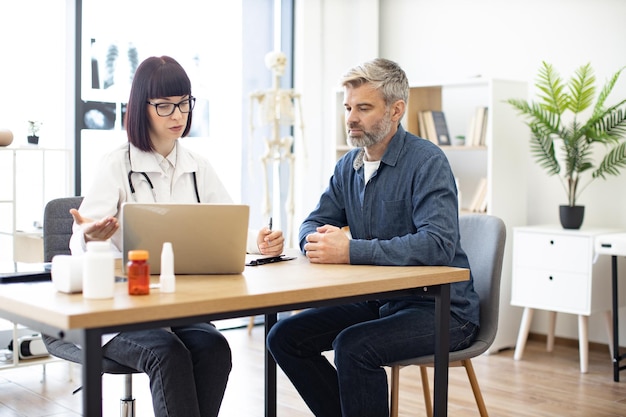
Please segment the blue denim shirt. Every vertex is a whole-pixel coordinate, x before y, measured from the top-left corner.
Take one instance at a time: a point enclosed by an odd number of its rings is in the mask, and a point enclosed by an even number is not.
[[[364,179],[363,148],[352,149],[337,162],[333,175],[317,206],[304,221],[299,232],[300,247],[303,251],[307,235],[315,232],[316,227],[328,224],[340,227],[348,226],[352,237],[350,244],[350,264],[398,265],[442,265],[469,268],[468,258],[460,245],[458,218],[458,200],[455,180],[447,158],[441,149],[432,143],[407,132],[400,125],[386,151],[377,170],[366,185]],[[451,284],[451,311],[459,317],[479,326],[479,302],[472,280]],[[431,297],[419,297],[419,302]]]

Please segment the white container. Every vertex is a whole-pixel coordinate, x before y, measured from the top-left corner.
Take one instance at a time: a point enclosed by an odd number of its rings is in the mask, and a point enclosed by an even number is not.
[[[176,279],[174,273],[174,259],[173,248],[171,242],[165,242],[164,241],[161,256],[160,290],[161,293],[171,293],[175,292],[176,283]]]
[[[114,258],[109,241],[93,241],[87,243],[87,251],[83,256],[83,297],[91,299],[102,299],[113,298],[115,283]]]
[[[60,255],[56,255],[52,258],[51,275],[52,281],[57,291],[65,293],[77,293],[82,292],[83,278],[83,256]]]

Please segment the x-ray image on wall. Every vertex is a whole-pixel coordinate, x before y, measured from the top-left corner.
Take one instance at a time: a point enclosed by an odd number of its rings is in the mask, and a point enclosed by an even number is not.
[[[137,47],[130,41],[111,40],[92,37],[89,42],[89,48],[90,64],[86,69],[83,79],[83,98],[88,100],[117,101],[125,101],[136,70],[139,63],[139,56]]]
[[[83,110],[82,127],[84,129],[89,129],[110,130],[114,128],[116,119],[116,103],[92,102],[83,102],[82,105]]]

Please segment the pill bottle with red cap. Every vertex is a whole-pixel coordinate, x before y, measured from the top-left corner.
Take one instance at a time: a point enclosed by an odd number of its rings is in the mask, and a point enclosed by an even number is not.
[[[128,252],[127,276],[128,280],[128,291],[129,295],[148,295],[150,286],[150,273],[148,261],[149,255],[148,251],[144,250],[132,250]]]

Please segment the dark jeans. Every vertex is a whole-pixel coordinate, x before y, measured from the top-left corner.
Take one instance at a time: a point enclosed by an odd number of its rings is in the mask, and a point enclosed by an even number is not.
[[[171,332],[165,329],[155,329],[120,333],[103,347],[103,355],[119,363],[144,372],[149,376],[155,417],[213,417],[218,415],[231,367],[231,352],[227,340],[212,324],[200,323],[188,326],[173,327]]]
[[[272,328],[267,340],[268,348],[278,364],[290,379],[308,406],[317,417],[380,417],[389,415],[387,376],[383,366],[392,362],[433,353],[434,349],[435,327],[434,302],[413,303],[404,301],[393,301],[380,305],[376,302],[366,302],[340,306],[309,309],[281,320]],[[457,350],[469,346],[477,333],[477,326],[452,316],[450,323],[450,351]],[[334,366],[320,353],[334,349]]]

